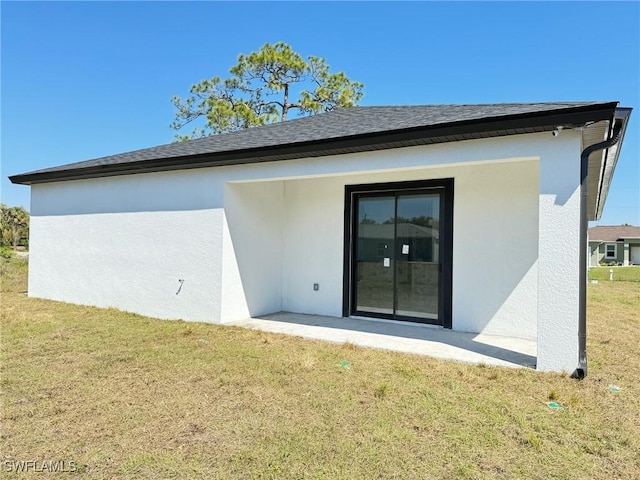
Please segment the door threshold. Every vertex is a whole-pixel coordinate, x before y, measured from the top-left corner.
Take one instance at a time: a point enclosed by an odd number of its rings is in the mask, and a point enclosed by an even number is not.
[[[442,325],[417,322],[402,320],[385,319],[376,317],[372,317],[358,316],[351,315],[345,318],[357,320],[363,320],[375,322],[389,323],[394,324],[406,326],[417,327],[424,327],[434,329],[445,329]]]

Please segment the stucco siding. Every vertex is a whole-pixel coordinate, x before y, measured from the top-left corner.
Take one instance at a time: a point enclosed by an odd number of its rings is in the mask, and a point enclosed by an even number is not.
[[[286,311],[334,316],[341,316],[342,310],[344,185],[345,180],[339,177],[295,180],[285,182],[285,223],[283,253],[283,309]],[[315,282],[319,288],[316,292],[313,288]]]
[[[564,131],[560,142],[553,142],[555,149],[541,152],[540,159],[540,174],[538,252],[538,307],[537,312],[538,339],[538,361],[537,368],[541,370],[573,372],[578,365],[578,348],[579,294],[580,284],[578,273],[580,261],[580,164],[581,144],[570,135],[564,136]]]
[[[215,266],[220,263],[222,249],[221,232],[222,209],[192,211],[130,212],[48,216],[32,216],[31,223],[32,238],[29,265],[29,296],[104,307],[111,307],[160,318],[211,321],[219,318],[221,287]]]
[[[284,203],[283,199],[284,189],[282,180],[270,182],[255,182],[247,184],[229,183],[224,186],[224,208],[225,214],[222,274],[223,278],[221,321],[226,322],[264,314],[282,311],[283,241]]]
[[[218,193],[209,189],[207,180],[192,172],[177,172],[172,176],[165,174],[139,175],[37,185],[31,188],[31,247],[29,267],[29,295],[39,297],[104,307],[113,307],[158,318],[215,321],[220,319],[221,277],[215,270],[222,257],[222,208],[215,208]]]
[[[285,185],[286,218],[284,240],[283,309],[288,311],[340,316],[342,308],[344,185],[435,178],[455,178],[454,223],[453,324],[456,330],[499,334],[534,339],[536,335],[537,229],[537,164],[534,160],[508,164],[490,164],[415,171],[288,181]],[[319,283],[319,291],[313,291],[313,283]],[[511,187],[501,188],[507,181]]]
[[[467,169],[457,177],[454,204],[454,323],[457,329],[473,332],[481,332],[535,339],[537,334],[536,321],[538,269],[538,161],[503,164],[496,164]]]
[[[215,322],[227,322],[281,310],[339,317],[342,313],[344,185],[445,178],[454,178],[453,299],[453,329],[545,340],[554,349],[570,353],[541,352],[551,359],[548,368],[568,367],[573,360],[577,320],[578,219],[577,186],[580,146],[579,134],[566,132],[550,140],[548,134],[535,134],[327,157],[33,185],[29,295],[83,304],[115,307],[156,317]],[[554,340],[555,330],[561,331],[561,340]]]

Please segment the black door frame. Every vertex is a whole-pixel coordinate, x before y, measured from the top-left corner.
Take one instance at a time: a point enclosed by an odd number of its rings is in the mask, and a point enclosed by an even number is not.
[[[367,317],[398,320],[441,325],[445,328],[452,328],[452,276],[453,254],[453,214],[454,178],[428,180],[350,185],[345,185],[344,220],[343,284],[343,317],[349,317],[354,311],[353,301],[355,297],[355,287],[354,276],[356,259],[354,254],[355,250],[354,236],[357,226],[357,220],[354,210],[356,196],[362,194],[383,194],[395,195],[409,193],[425,193],[431,190],[439,190],[442,194],[443,201],[440,207],[441,223],[439,248],[440,262],[439,281],[438,318],[436,322],[430,319],[411,317],[401,317],[382,314],[366,313]]]

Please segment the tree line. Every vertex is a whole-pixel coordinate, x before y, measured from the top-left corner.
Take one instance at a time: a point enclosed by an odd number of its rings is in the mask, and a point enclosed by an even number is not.
[[[9,207],[1,202],[0,207],[0,225],[1,231],[0,246],[5,248],[9,247],[16,250],[18,246],[28,247],[29,229],[29,225],[30,217],[29,212],[22,207]]]

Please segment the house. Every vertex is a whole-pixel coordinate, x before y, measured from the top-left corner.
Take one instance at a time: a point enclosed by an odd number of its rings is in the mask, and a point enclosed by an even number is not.
[[[31,186],[31,248],[29,296],[120,309],[161,318],[223,323],[280,311],[330,316],[395,320],[399,332],[406,321],[430,324],[440,328],[537,340],[537,369],[586,375],[586,309],[587,222],[601,215],[631,111],[615,102],[585,102],[377,107],[354,107],[238,132],[140,150],[11,176],[12,182]]]
[[[640,265],[640,227],[624,225],[626,226],[596,226],[588,229],[589,247],[589,266],[608,265]]]

